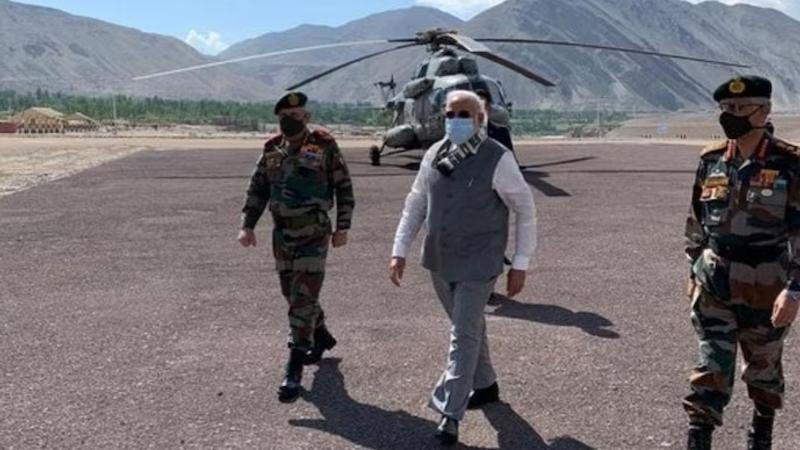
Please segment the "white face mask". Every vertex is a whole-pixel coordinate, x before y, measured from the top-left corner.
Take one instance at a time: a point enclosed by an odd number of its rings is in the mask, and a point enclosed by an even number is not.
[[[476,132],[475,124],[472,118],[461,118],[457,117],[450,119],[446,119],[445,126],[447,136],[451,143],[458,145],[466,143]]]

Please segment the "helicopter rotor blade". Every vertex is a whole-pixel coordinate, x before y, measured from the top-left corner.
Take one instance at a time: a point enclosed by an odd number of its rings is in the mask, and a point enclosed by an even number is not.
[[[374,45],[390,43],[386,40],[368,40],[366,41],[356,41],[328,44],[289,49],[265,53],[202,64],[156,73],[134,77],[132,81],[139,81],[188,72],[238,63],[253,60],[271,57],[311,51],[341,47]]]
[[[420,45],[421,44],[415,43],[409,43],[369,54],[346,62],[333,67],[297,83],[285,89],[288,91],[296,89],[309,83],[337,71],[356,63],[391,52]]]
[[[472,53],[491,52],[489,48],[483,44],[467,36],[454,33],[449,33],[444,35],[443,36],[445,42],[459,47],[465,51]]]
[[[545,86],[550,87],[556,86],[555,83],[516,63],[490,52],[488,53],[477,53],[469,52],[484,58],[496,63]]]
[[[739,63],[729,62],[669,53],[664,53],[651,50],[632,48],[601,45],[564,41],[537,39],[497,38],[480,38],[475,40],[479,42],[513,43],[534,44],[575,47],[613,51],[654,56],[659,56],[668,58],[726,66],[731,67],[746,68],[750,68],[751,66]]]
[[[493,52],[485,45],[467,36],[451,33],[444,35],[451,45],[455,45],[463,50],[475,55],[482,57],[505,67],[545,86],[551,87],[555,86],[555,83],[512,61],[502,57]]]

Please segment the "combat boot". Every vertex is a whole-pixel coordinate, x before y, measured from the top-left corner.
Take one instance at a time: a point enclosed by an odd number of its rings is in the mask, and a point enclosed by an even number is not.
[[[754,411],[753,416],[752,424],[748,434],[748,441],[747,450],[771,450],[772,446],[772,439],[774,420],[774,413],[769,415],[760,415],[758,411]]]
[[[304,362],[305,365],[317,364],[321,359],[324,351],[332,349],[337,343],[336,339],[332,336],[325,325],[322,325],[315,330],[314,335],[314,346],[307,352]]]
[[[304,350],[292,349],[290,353],[290,357],[286,367],[286,375],[279,388],[278,393],[278,398],[281,403],[290,403],[296,401],[300,394],[302,387],[301,382],[302,378],[303,364],[306,353]]]
[[[712,425],[698,424],[691,424],[688,433],[688,441],[687,450],[711,450],[712,434],[714,428]]]

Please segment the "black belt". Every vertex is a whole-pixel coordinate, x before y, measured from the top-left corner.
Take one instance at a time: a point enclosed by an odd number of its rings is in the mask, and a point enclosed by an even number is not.
[[[708,247],[717,255],[722,258],[730,261],[743,263],[752,265],[775,261],[787,250],[786,245],[728,245],[719,243],[714,241],[710,241]]]
[[[294,229],[306,227],[306,226],[322,224],[328,222],[327,214],[320,211],[316,211],[307,213],[296,216],[281,216],[273,215],[273,221],[276,227]]]

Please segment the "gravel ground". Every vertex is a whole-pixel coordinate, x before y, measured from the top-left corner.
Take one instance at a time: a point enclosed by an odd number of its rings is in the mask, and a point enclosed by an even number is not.
[[[398,157],[372,168],[364,148],[346,148],[357,194],[356,218],[348,247],[332,252],[321,300],[339,344],[319,366],[306,370],[304,397],[292,405],[279,404],[275,395],[285,357],[286,311],[269,253],[268,218],[258,228],[258,249],[241,249],[235,241],[241,197],[258,151],[209,146],[193,151],[163,150],[141,151],[73,175],[0,198],[0,448],[124,448],[415,449],[436,448],[431,436],[438,417],[424,405],[445,361],[448,327],[424,269],[412,263],[400,290],[387,281],[387,259],[402,203],[413,178],[412,159]],[[517,298],[487,309],[491,347],[504,402],[468,415],[461,427],[464,448],[543,449],[676,449],[684,447],[685,418],[680,405],[696,346],[682,292],[687,268],[682,253],[682,229],[697,148],[673,145],[619,144],[523,145],[519,159],[535,166],[526,172],[538,205],[540,248],[526,288]],[[778,420],[775,449],[798,449],[798,361],[791,336],[784,361],[788,380],[787,407]],[[740,381],[723,428],[716,433],[718,448],[742,449],[751,409]]]

